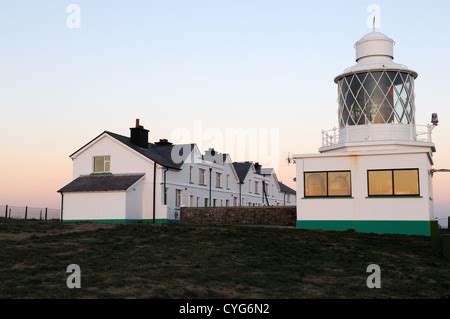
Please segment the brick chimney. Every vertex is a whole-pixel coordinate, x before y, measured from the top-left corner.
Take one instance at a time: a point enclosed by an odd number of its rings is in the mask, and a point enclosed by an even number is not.
[[[136,123],[135,127],[131,128],[130,129],[130,137],[131,143],[132,143],[137,146],[143,148],[148,148],[148,136],[149,130],[144,129],[144,127],[140,124],[140,120],[136,118]]]
[[[258,163],[260,162],[256,162],[254,165],[256,173],[260,174],[262,166]]]

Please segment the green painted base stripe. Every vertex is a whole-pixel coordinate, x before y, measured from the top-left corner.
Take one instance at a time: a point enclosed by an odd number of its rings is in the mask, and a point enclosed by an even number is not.
[[[296,224],[297,228],[304,229],[311,229],[328,230],[341,231],[354,230],[358,232],[368,233],[391,234],[403,234],[407,235],[430,236],[431,234],[431,226],[430,221],[368,221],[342,220],[297,220]]]
[[[74,222],[83,223],[87,222],[96,223],[153,223],[153,219],[84,219],[82,220],[62,220],[65,222]],[[155,219],[155,223],[160,224],[176,222],[180,222],[178,220],[172,219]]]

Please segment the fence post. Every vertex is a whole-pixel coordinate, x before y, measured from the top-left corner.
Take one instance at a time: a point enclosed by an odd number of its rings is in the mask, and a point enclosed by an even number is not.
[[[27,220],[28,208],[28,206],[26,206],[25,211],[25,220]]]
[[[41,222],[42,218],[42,209],[40,212],[40,217],[39,219]]]
[[[8,214],[7,216],[8,212],[8,205],[6,205],[5,214],[5,218],[8,218]]]
[[[47,221],[48,208],[46,206],[45,211],[45,220]]]
[[[9,208],[9,218],[11,218],[11,208]]]

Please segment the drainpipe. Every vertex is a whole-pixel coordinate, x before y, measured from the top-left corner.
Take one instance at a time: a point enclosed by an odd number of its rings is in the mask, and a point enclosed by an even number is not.
[[[286,192],[282,193],[284,194],[284,199],[283,197],[284,205],[285,207],[286,205]]]
[[[211,207],[212,203],[211,205],[212,199],[212,169],[210,166],[209,170],[209,174],[210,172],[209,177],[209,207]]]
[[[262,202],[264,205],[265,191],[265,180],[263,180],[262,183]]]
[[[60,195],[61,193],[61,203],[60,216],[60,220],[61,222],[63,221],[63,217],[64,201],[64,195],[61,191]]]
[[[156,194],[156,170],[157,166],[156,162],[154,162],[154,166],[153,187],[153,222],[155,225],[156,221],[156,198],[155,200]]]
[[[265,182],[263,179],[263,204],[264,202],[264,197],[266,200],[267,206],[271,206],[269,204],[269,201],[267,195],[265,191]]]
[[[164,171],[164,205],[167,205],[167,194],[166,179],[166,174],[168,170],[167,166]]]
[[[242,184],[244,183],[240,182],[239,185],[239,206],[242,206],[242,190],[241,192]]]

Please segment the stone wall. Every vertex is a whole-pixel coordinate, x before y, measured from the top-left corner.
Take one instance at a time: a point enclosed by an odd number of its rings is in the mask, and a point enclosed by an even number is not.
[[[185,207],[181,208],[180,219],[181,223],[196,225],[206,224],[215,225],[237,225],[241,224],[252,225],[268,225],[291,226],[295,226],[296,222],[296,207],[294,206],[285,207],[277,206],[261,206],[259,207],[211,207],[203,208]]]

